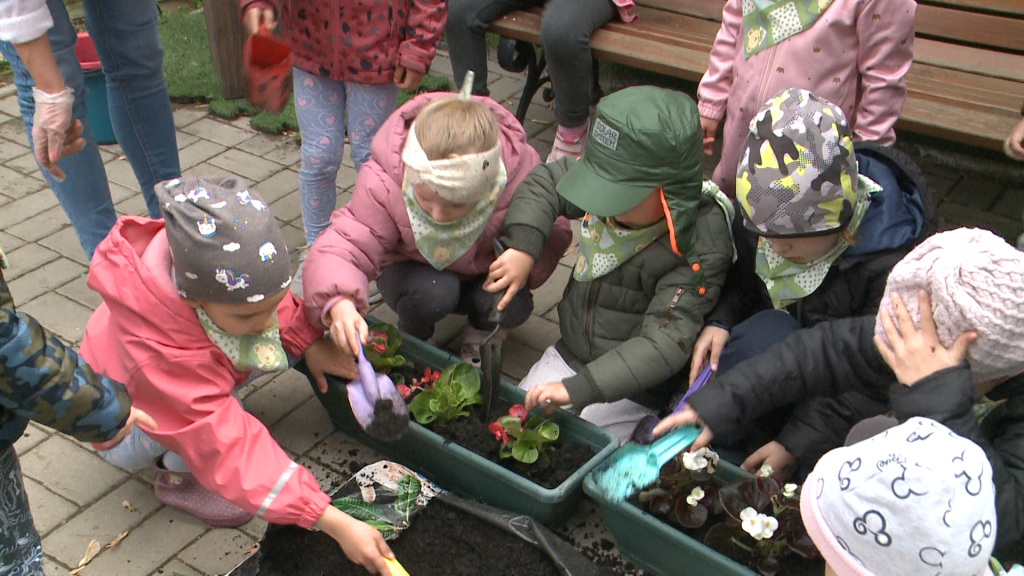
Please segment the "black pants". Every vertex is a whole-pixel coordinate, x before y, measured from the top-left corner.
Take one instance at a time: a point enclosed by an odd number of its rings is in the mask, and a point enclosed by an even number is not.
[[[473,90],[475,94],[487,95],[487,51],[484,34],[491,22],[514,10],[540,6],[544,6],[540,35],[555,96],[555,115],[559,125],[567,127],[583,126],[589,115],[592,59],[590,44],[591,33],[617,15],[617,9],[610,0],[449,0],[446,31],[447,40],[456,85],[460,86],[467,71],[472,70],[476,73]]]
[[[385,301],[399,316],[398,329],[418,338],[426,339],[433,335],[435,324],[449,314],[467,315],[472,327],[483,330],[493,329],[494,325],[487,321],[493,305],[493,295],[483,289],[484,275],[463,282],[455,273],[443,270],[439,271],[428,264],[412,261],[402,261],[391,265],[383,271],[377,280],[377,286]],[[525,286],[513,298],[505,310],[503,328],[514,328],[526,322],[533,310],[532,294]]]
[[[9,446],[0,450],[0,574],[9,574],[19,576],[43,576],[41,542],[33,522],[18,459],[13,447]]]

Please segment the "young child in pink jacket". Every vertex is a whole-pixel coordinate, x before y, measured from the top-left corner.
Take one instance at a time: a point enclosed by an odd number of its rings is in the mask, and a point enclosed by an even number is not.
[[[706,151],[709,155],[721,118],[725,115],[721,159],[711,179],[732,198],[735,194],[735,170],[752,118],[772,96],[784,88],[802,88],[841,107],[853,129],[854,139],[892,145],[895,141],[894,124],[900,114],[907,92],[904,78],[912,63],[916,0],[726,0],[721,26],[711,52],[708,69],[698,87],[698,104]]]
[[[385,301],[399,315],[398,329],[424,340],[432,337],[435,323],[451,313],[468,315],[470,326],[463,340],[462,358],[479,364],[479,344],[493,326],[487,320],[494,299],[485,281],[496,258],[494,240],[500,236],[505,215],[516,188],[539,161],[538,153],[527,143],[527,136],[514,116],[490,98],[435,93],[418,96],[395,112],[382,127],[372,142],[372,156],[358,176],[351,201],[333,214],[331,225],[309,250],[302,282],[309,321],[319,327],[328,327],[335,342],[344,350],[355,349],[366,337],[367,285],[374,278]],[[527,287],[498,305],[506,312],[502,328],[514,328],[527,320],[533,308],[531,292],[550,276],[572,237],[567,220],[560,218],[528,280]],[[503,271],[495,270],[495,279],[503,277]]]
[[[87,285],[103,297],[104,301],[88,321],[80,355],[99,373],[123,382],[135,405],[152,415],[159,428],[152,430],[135,429],[124,442],[100,454],[109,461],[131,471],[156,463],[155,495],[162,503],[185,511],[213,526],[239,526],[258,514],[268,522],[318,528],[335,538],[349,558],[377,574],[388,574],[384,558],[392,555],[378,531],[334,508],[311,473],[288,456],[260,421],[246,412],[232,394],[255,371],[287,371],[290,359],[303,356],[322,389],[326,390],[325,372],[349,379],[356,376],[354,358],[337,350],[320,330],[306,322],[302,303],[287,291],[292,280],[288,249],[267,205],[237,177],[172,180],[155,186],[164,216],[162,220],[122,217],[94,254]]]

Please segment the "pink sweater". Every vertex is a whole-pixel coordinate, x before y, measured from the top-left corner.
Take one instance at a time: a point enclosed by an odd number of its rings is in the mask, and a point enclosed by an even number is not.
[[[158,431],[146,431],[163,446],[181,456],[201,484],[238,506],[271,522],[311,528],[330,502],[311,473],[291,460],[259,420],[245,411],[231,394],[250,374],[236,371],[226,356],[208,339],[192,307],[178,296],[171,279],[171,257],[163,220],[124,216],[118,221],[107,238],[97,247],[88,276],[88,286],[101,295],[104,301],[89,319],[80,353],[96,372],[124,383],[134,405],[149,413],[158,423]],[[277,308],[282,343],[290,357],[297,358],[324,333],[306,323],[301,302],[288,294]]]
[[[367,283],[393,262],[409,260],[426,262],[416,247],[401,188],[405,171],[401,155],[411,122],[422,108],[438,98],[451,98],[449,93],[428,93],[420,96],[403,105],[381,127],[372,141],[371,157],[359,172],[352,199],[333,214],[329,228],[324,231],[310,249],[303,269],[303,290],[309,322],[323,328],[326,311],[341,297],[353,299],[361,312],[367,310]],[[514,116],[499,104],[489,98],[473,97],[490,109],[498,122],[501,157],[507,172],[507,185],[483,234],[471,249],[446,269],[467,278],[485,275],[494,259],[493,239],[501,235],[506,211],[519,184],[539,162],[538,153],[527,143],[527,136]],[[551,275],[573,236],[567,220],[559,218],[528,280],[531,289],[539,286]]]
[[[742,0],[725,0],[722,23],[711,52],[708,69],[698,88],[699,113],[703,117],[719,120],[725,115],[721,160],[712,178],[730,197],[735,195],[735,173],[751,120],[765,102],[785,87],[807,89],[839,106],[847,116],[856,139],[890,145],[896,141],[893,126],[900,114],[907,92],[904,78],[912,63],[916,2],[912,0],[834,0],[812,27],[746,59],[742,44]]]

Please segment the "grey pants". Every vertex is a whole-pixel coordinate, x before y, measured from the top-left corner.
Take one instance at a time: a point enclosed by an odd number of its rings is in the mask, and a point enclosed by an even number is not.
[[[460,86],[467,71],[472,69],[476,73],[473,90],[475,94],[488,95],[487,82],[487,56],[485,33],[489,23],[514,10],[544,5],[540,35],[555,96],[555,115],[559,125],[567,127],[578,127],[585,123],[589,115],[592,60],[590,38],[593,31],[617,16],[617,9],[610,0],[504,0],[449,0],[446,34],[456,85]]]
[[[34,526],[32,517],[18,459],[13,447],[8,447],[0,451],[0,576],[44,576],[40,537]]]
[[[428,264],[411,261],[402,261],[393,264],[384,270],[377,280],[378,288],[388,306],[399,315],[398,328],[402,331],[424,340],[432,336],[435,324],[449,314],[467,315],[472,327],[483,330],[493,329],[493,325],[487,322],[493,303],[493,295],[482,288],[484,276],[463,281],[455,273],[445,270],[439,271]],[[524,287],[515,296],[506,308],[503,328],[514,328],[526,322],[533,310],[532,292]]]

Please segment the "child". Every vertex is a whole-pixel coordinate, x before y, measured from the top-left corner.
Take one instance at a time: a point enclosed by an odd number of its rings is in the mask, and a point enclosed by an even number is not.
[[[792,332],[828,320],[876,313],[889,271],[920,239],[935,231],[935,210],[927,184],[913,162],[901,153],[867,144],[856,145],[842,109],[805,90],[785,89],[771,99],[754,118],[737,169],[737,202],[742,218],[737,218],[732,229],[740,258],[729,274],[722,296],[696,342],[689,375],[692,383],[706,362],[721,375],[740,362],[757,355]]]
[[[927,238],[892,269],[878,319],[868,316],[827,322],[796,333],[758,357],[743,363],[691,397],[687,408],[662,422],[655,430],[657,434],[683,423],[703,422],[706,430],[695,446],[703,445],[716,435],[733,433],[741,424],[780,406],[807,399],[774,440],[752,455],[743,466],[751,471],[768,462],[776,472],[807,470],[827,451],[840,445],[854,423],[889,411],[900,421],[916,416],[933,418],[984,449],[993,468],[998,512],[996,556],[1005,561],[1021,562],[1024,557],[1024,458],[1024,304],[1024,255],[990,232],[974,229],[958,229]]]
[[[329,229],[309,252],[303,287],[311,324],[329,327],[333,339],[342,349],[353,350],[366,339],[367,282],[375,278],[386,303],[398,314],[398,329],[425,340],[432,336],[435,323],[451,313],[468,314],[470,326],[463,340],[462,359],[479,364],[479,344],[494,326],[487,321],[495,289],[483,283],[495,256],[494,242],[517,187],[539,160],[514,116],[490,98],[470,98],[467,86],[461,99],[449,94],[423,94],[400,108],[384,125],[373,143],[373,156],[358,177],[352,200],[334,215]],[[536,288],[550,276],[572,237],[567,221],[557,223],[556,231],[537,253],[541,261],[528,280],[529,288]],[[534,306],[528,289],[507,297],[497,306],[505,311],[504,329],[514,328],[527,320]]]
[[[526,277],[557,217],[583,218],[579,257],[558,309],[561,339],[545,353],[519,386],[528,391],[525,406],[557,407],[571,403],[583,417],[614,432],[622,441],[629,436],[638,421],[663,402],[648,394],[683,369],[697,333],[715,303],[734,254],[728,224],[732,206],[725,197],[703,192],[701,143],[695,103],[683,93],[651,87],[634,87],[609,95],[597,105],[592,135],[580,161],[565,159],[536,168],[516,196],[505,220],[507,250],[492,266],[493,286],[514,292]]]
[[[447,5],[446,0],[412,0],[399,5],[389,2],[358,2],[350,0],[240,0],[249,34],[274,28],[276,15],[283,15],[283,27],[294,58],[294,89],[295,109],[302,139],[299,190],[306,242],[310,246],[329,224],[337,196],[336,180],[343,156],[346,134],[351,146],[351,157],[357,173],[370,156],[370,145],[374,135],[395,108],[399,89],[415,90],[430,65],[445,24]]]
[[[160,429],[146,434],[137,432],[103,456],[130,471],[157,461],[155,487],[157,499],[215,526],[238,526],[257,514],[269,522],[320,528],[339,542],[348,557],[374,573],[388,574],[383,558],[391,553],[378,532],[334,508],[310,472],[290,459],[256,418],[246,413],[231,393],[255,371],[288,370],[289,360],[303,356],[323,391],[325,371],[349,379],[356,375],[353,356],[342,354],[305,321],[302,304],[289,293],[291,263],[281,232],[264,201],[238,178],[175,179],[156,186],[165,219],[121,218],[96,252],[88,278],[89,287],[101,295],[104,301],[88,321],[81,353],[100,372],[123,381],[135,402],[153,415]]]
[[[0,495],[0,574],[43,575],[40,538],[34,526],[14,444],[23,433],[30,419],[86,442],[104,442],[99,447],[107,447],[117,443],[138,423],[154,429],[157,424],[146,414],[133,406],[122,385],[94,373],[76,353],[26,314],[17,313],[2,271],[8,265],[0,247]]]
[[[451,0],[446,33],[455,81],[461,83],[469,70],[476,73],[473,89],[475,95],[490,95],[487,86],[487,48],[484,35],[491,22],[514,10],[524,10],[537,6],[544,6],[540,35],[554,96],[554,113],[558,123],[554,143],[546,162],[552,162],[566,156],[577,157],[581,154],[588,134],[593,64],[590,43],[590,34],[617,16],[626,23],[637,18],[629,13],[635,3],[629,0]]]
[[[982,448],[936,421],[925,418],[912,418],[903,424],[855,445],[835,449],[823,456],[805,482],[800,501],[802,519],[810,537],[827,563],[825,575],[854,576],[870,575],[897,576],[916,574],[953,574],[961,576],[992,575],[989,567],[996,536],[996,500],[991,467]]]
[[[855,140],[891,145],[895,142],[894,124],[901,111],[907,92],[904,78],[913,61],[915,0],[727,0],[723,9],[722,24],[711,51],[709,67],[698,87],[698,99],[706,151],[709,155],[721,118],[726,115],[721,158],[712,179],[727,195],[734,195],[735,171],[751,119],[769,96],[786,87],[802,87],[839,106],[849,120]]]

